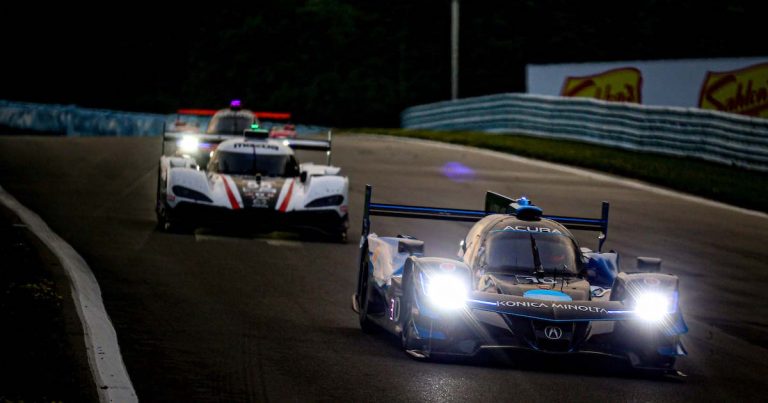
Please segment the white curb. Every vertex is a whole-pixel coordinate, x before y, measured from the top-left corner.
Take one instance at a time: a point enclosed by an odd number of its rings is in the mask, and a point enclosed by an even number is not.
[[[17,215],[30,231],[40,239],[60,261],[71,282],[72,295],[83,329],[89,364],[101,402],[137,402],[138,398],[134,390],[121,356],[116,334],[102,301],[99,285],[90,269],[82,257],[67,243],[50,229],[40,217],[17,201],[13,196],[0,187],[0,201]]]

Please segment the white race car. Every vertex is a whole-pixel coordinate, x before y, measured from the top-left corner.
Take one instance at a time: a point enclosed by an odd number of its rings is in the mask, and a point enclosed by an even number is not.
[[[175,151],[160,158],[156,210],[159,227],[164,230],[189,230],[202,225],[233,223],[253,226],[259,229],[312,229],[341,242],[346,241],[348,225],[348,178],[339,174],[341,168],[330,165],[331,138],[330,131],[327,140],[283,139],[269,139],[269,132],[254,124],[252,129],[244,130],[242,135],[222,134],[165,133],[163,145],[168,139],[176,142]],[[299,164],[294,154],[294,149],[326,151],[328,158],[326,166],[309,163]],[[199,166],[195,156],[210,160],[205,167]]]

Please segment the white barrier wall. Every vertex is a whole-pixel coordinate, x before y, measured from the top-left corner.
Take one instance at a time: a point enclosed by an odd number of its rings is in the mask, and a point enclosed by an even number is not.
[[[501,133],[514,133],[587,142],[626,149],[697,158],[768,172],[768,119],[754,118],[728,113],[691,108],[653,107],[621,102],[610,102],[591,99],[514,94],[498,94],[409,107],[401,115],[402,127],[417,129],[462,130],[477,130]]]

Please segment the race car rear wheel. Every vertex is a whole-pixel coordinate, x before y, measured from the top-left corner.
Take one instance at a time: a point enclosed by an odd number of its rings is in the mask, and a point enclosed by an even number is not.
[[[334,233],[333,240],[336,242],[344,244],[347,243],[348,238],[346,229],[335,234]]]
[[[345,215],[338,226],[330,231],[332,241],[344,244],[347,243],[348,237],[347,231],[348,233],[349,222],[348,215]]]

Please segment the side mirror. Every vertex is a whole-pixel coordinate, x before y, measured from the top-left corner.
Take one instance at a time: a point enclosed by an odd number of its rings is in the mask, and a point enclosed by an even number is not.
[[[637,270],[644,272],[660,272],[662,259],[653,257],[637,257]]]
[[[308,178],[307,171],[302,171],[300,174],[300,181],[305,184]]]

